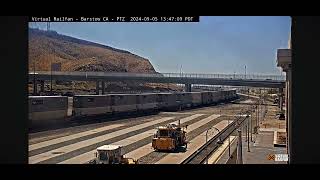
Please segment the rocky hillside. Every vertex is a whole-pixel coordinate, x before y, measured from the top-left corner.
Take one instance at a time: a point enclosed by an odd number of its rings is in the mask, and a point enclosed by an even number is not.
[[[157,73],[148,59],[139,56],[126,51],[95,43],[59,34],[54,31],[45,31],[37,29],[29,29],[29,70],[34,71],[34,64],[37,71],[50,71],[50,63],[61,63],[61,71],[85,71],[108,72],[122,72],[145,73]],[[107,92],[112,92],[116,91],[120,92],[125,91],[150,91],[154,90],[159,91],[163,91],[179,89],[177,86],[170,84],[144,84],[121,82],[108,82],[106,89]],[[94,90],[96,86],[94,82],[73,82],[73,85],[67,84],[56,85],[54,81],[53,91],[61,92],[70,91],[81,94],[90,92]],[[32,92],[33,86],[29,84],[29,92]],[[49,91],[48,86],[44,90]]]
[[[148,59],[139,56],[126,51],[95,43],[59,34],[54,31],[45,31],[37,29],[29,29],[29,70],[33,70],[34,63],[35,61],[36,70],[41,71],[46,71],[50,70],[50,62],[62,64],[61,71],[92,71],[115,72],[128,72],[151,73],[155,73],[155,71]]]

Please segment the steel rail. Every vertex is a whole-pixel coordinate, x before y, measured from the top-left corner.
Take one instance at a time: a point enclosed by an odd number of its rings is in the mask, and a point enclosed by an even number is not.
[[[203,164],[205,161],[207,156],[208,156],[214,152],[221,144],[221,140],[222,142],[226,139],[237,129],[240,127],[241,127],[242,123],[252,114],[252,110],[249,110],[244,113],[248,116],[244,117],[239,117],[216,135],[212,138],[205,144],[199,148],[196,152],[191,155],[180,164]]]

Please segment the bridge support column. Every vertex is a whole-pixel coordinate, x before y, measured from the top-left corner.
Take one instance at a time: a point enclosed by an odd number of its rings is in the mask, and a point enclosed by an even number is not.
[[[44,87],[45,81],[40,81],[40,92],[44,92]]]
[[[37,81],[34,81],[33,84],[33,95],[36,96],[37,94]]]
[[[102,93],[104,96],[105,92],[105,81],[101,81],[102,85]]]
[[[192,90],[191,84],[185,84],[185,92],[191,92]]]
[[[99,95],[100,87],[100,81],[96,81],[96,94]]]

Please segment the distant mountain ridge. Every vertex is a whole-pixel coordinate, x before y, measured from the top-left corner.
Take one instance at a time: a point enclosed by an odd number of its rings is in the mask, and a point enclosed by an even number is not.
[[[55,31],[46,31],[38,29],[29,28],[29,70],[33,70],[34,63],[36,70],[50,70],[50,63],[62,63],[62,71],[91,71],[114,72],[124,72],[147,73],[156,73],[156,72],[149,60],[125,50],[115,48],[105,45],[60,34]]]
[[[141,57],[132,53],[128,51],[115,48],[105,45],[92,42],[85,40],[80,39],[68,36],[61,34],[59,34],[55,31],[45,31],[43,30],[30,28],[29,31],[29,37],[35,35],[40,35],[45,36],[59,40],[62,40],[71,42],[85,45],[89,45],[99,47],[109,49],[118,52],[123,53],[127,53],[136,56]]]

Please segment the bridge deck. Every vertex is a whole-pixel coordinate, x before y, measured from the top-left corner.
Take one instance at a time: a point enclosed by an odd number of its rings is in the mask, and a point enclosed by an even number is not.
[[[260,75],[248,75],[244,77],[241,75],[231,75],[225,74],[221,75],[217,74],[189,74],[167,73],[149,74],[127,73],[115,73],[93,72],[36,72],[35,74],[31,72],[29,75],[29,80],[31,83],[34,79],[39,80],[50,80],[51,78],[55,80],[76,81],[133,81],[137,82],[158,83],[166,83],[189,84],[219,85],[236,86],[265,87],[274,88],[281,88],[285,87],[285,82],[283,76],[268,75],[270,76]]]

